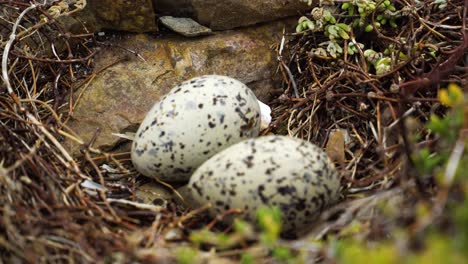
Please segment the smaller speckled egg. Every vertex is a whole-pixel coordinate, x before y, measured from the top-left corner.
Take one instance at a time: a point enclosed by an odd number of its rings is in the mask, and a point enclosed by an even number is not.
[[[260,108],[255,95],[246,85],[230,77],[214,75],[207,75],[188,80],[175,87],[157,103],[153,107],[145,117],[138,130],[132,146],[131,159],[136,169],[145,176],[158,178],[165,181],[188,181],[194,170],[213,155],[229,146],[245,139],[258,136],[261,122],[260,113]]]
[[[281,210],[283,217],[283,234],[297,235],[311,224],[325,207],[339,200],[340,178],[333,164],[324,152],[318,147],[304,140],[283,136],[266,136],[260,138],[245,140],[230,147],[215,155],[199,167],[192,176],[188,185],[188,192],[197,207],[211,202],[210,216],[214,217],[230,209],[240,209],[244,211],[244,217],[248,220],[253,220],[258,208],[268,206],[276,206]],[[233,219],[228,217],[224,220],[229,224]]]

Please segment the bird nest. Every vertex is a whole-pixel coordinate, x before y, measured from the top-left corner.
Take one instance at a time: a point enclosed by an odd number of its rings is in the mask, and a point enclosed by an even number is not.
[[[176,247],[188,240],[186,231],[206,225],[216,229],[215,222],[208,223],[200,214],[205,208],[189,211],[170,200],[161,205],[141,204],[134,200],[137,186],[148,180],[139,177],[130,164],[128,153],[106,153],[92,147],[94,142],[84,142],[67,125],[84,89],[98,73],[92,73],[92,60],[100,46],[93,34],[74,34],[64,29],[59,19],[71,15],[82,8],[81,1],[69,6],[66,1],[53,1],[49,4],[34,4],[21,1],[0,1],[0,51],[2,55],[2,83],[0,87],[0,257],[8,262],[26,262],[173,261],[177,258]],[[406,165],[414,148],[422,144],[431,144],[433,139],[423,127],[430,113],[443,113],[445,109],[438,103],[437,90],[451,81],[466,86],[467,74],[462,59],[467,50],[466,7],[461,0],[453,0],[445,11],[434,12],[430,5],[424,6],[399,22],[408,26],[388,31],[376,30],[368,36],[351,36],[356,40],[377,50],[393,44],[393,57],[403,51],[408,59],[401,63],[392,60],[391,71],[377,76],[360,50],[357,56],[346,54],[337,58],[310,52],[326,39],[321,33],[286,34],[282,42],[278,44],[279,66],[285,89],[270,103],[273,107],[273,122],[264,133],[286,134],[308,140],[324,147],[339,166],[344,178],[343,183],[349,196],[364,192],[369,196],[358,203],[347,203],[325,214],[325,218],[337,220],[336,213],[341,210],[360,210],[376,200],[384,200],[397,193],[413,193],[413,189],[377,193],[412,181],[413,172]],[[72,157],[63,145],[64,139],[82,145],[80,157]],[[342,227],[334,222],[318,229],[319,238]],[[419,186],[419,192],[430,183],[417,181],[407,186]],[[310,253],[315,259],[326,253],[312,248]],[[237,258],[241,254],[234,250],[223,255]],[[413,142],[409,134],[420,133],[419,141]],[[293,244],[287,244],[290,248],[301,250]],[[238,247],[245,249],[251,242]],[[435,57],[431,54],[435,48],[437,53]],[[396,39],[407,39],[404,43]]]

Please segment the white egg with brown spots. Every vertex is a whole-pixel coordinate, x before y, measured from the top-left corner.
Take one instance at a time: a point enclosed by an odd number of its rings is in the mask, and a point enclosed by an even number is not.
[[[209,212],[212,217],[219,215],[231,209],[240,209],[244,211],[243,217],[248,220],[254,220],[257,209],[267,206],[275,206],[281,210],[283,218],[283,234],[296,235],[307,229],[317,218],[318,214],[325,208],[339,199],[340,193],[340,178],[333,164],[322,149],[304,140],[283,136],[267,136],[246,140],[234,145],[215,155],[199,167],[192,176],[188,185],[188,191],[196,206],[201,206],[209,203],[212,205]],[[232,217],[227,217],[223,219],[228,223],[232,222]]]
[[[174,182],[188,181],[194,170],[205,161],[218,152],[242,140],[258,136],[261,122],[259,105],[256,96],[246,85],[230,77],[214,75],[207,75],[188,80],[175,87],[157,103],[153,107],[145,117],[138,130],[132,146],[131,159],[136,169],[145,176],[157,178],[165,181]]]

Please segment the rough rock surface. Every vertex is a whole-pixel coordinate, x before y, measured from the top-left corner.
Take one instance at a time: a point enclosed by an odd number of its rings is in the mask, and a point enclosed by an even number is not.
[[[277,64],[276,53],[273,46],[280,40],[285,23],[292,24],[294,20],[271,22],[265,25],[234,31],[221,32],[210,36],[193,39],[174,36],[158,38],[143,34],[135,35],[127,35],[120,39],[112,40],[120,45],[103,50],[95,59],[97,76],[85,91],[74,112],[73,119],[68,124],[73,129],[86,141],[90,140],[98,128],[101,132],[94,145],[95,147],[106,146],[112,146],[119,140],[111,133],[135,132],[147,112],[159,98],[180,82],[199,75],[212,74],[226,75],[237,79],[248,85],[261,100],[267,101],[268,94],[274,89],[272,77],[276,69]],[[137,52],[140,56],[134,55],[121,47]],[[72,152],[76,152],[76,146],[70,146]]]
[[[230,29],[238,27],[256,24],[262,22],[270,21],[285,17],[299,15],[300,12],[312,8],[305,3],[298,0],[267,0],[263,1],[241,0],[232,1],[228,0],[157,0],[155,6],[158,13],[175,16],[189,16],[201,24],[206,26],[214,30],[221,30]]]
[[[78,12],[71,17],[64,17],[59,20],[69,29],[73,32],[84,32],[83,25],[88,32],[97,32],[103,30],[113,30],[135,32],[150,32],[157,31],[155,12],[152,0],[136,0],[132,1],[120,0],[88,0],[86,6],[83,11]],[[74,2],[74,0],[69,2]]]

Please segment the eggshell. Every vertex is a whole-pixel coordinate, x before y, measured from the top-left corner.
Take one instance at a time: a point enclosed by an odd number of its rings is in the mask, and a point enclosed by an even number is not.
[[[196,168],[213,155],[229,146],[247,138],[256,137],[259,133],[261,120],[259,104],[254,94],[246,85],[230,77],[214,75],[207,75],[188,80],[175,87],[157,103],[153,107],[148,113],[137,131],[132,148],[131,155],[132,161],[136,169],[145,176],[158,178],[164,181],[188,181],[190,176]]]
[[[333,164],[324,152],[318,147],[306,141],[284,136],[266,136],[259,138],[246,140],[234,145],[215,155],[198,168],[192,176],[188,185],[188,191],[196,206],[211,203],[210,215],[214,217],[230,209],[239,209],[244,210],[244,217],[248,220],[254,220],[258,208],[268,206],[276,206],[282,211],[284,233],[297,235],[313,223],[319,213],[326,207],[339,199],[340,178]],[[228,223],[232,222],[232,217],[223,218]]]

